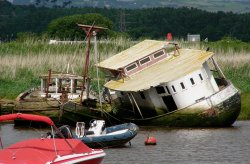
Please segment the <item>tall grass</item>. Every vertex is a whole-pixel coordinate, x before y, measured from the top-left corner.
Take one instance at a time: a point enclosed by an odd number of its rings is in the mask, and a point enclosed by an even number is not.
[[[0,98],[8,98],[12,99],[16,97],[19,93],[31,87],[37,86],[40,82],[38,77],[42,74],[46,74],[49,70],[61,72],[63,71],[66,72],[66,68],[69,63],[71,73],[82,74],[83,70],[83,67],[86,51],[85,43],[71,44],[56,44],[50,45],[48,40],[39,40],[29,39],[21,42],[15,41],[13,42],[0,44]],[[117,38],[119,39],[111,40],[113,39],[102,41],[98,46],[99,57],[100,56],[99,60],[102,60],[123,50],[129,47],[134,43],[127,39]],[[89,74],[93,77],[97,76],[96,75],[94,67],[95,62],[96,62],[93,49],[93,43],[90,54],[91,60],[90,70]]]

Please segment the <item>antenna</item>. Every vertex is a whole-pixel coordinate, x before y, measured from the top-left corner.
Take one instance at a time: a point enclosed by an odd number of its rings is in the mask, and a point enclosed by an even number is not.
[[[137,22],[130,22],[126,21],[126,16],[131,14],[126,14],[124,9],[121,9],[120,14],[119,29],[120,32],[123,32],[127,31],[127,27],[126,24],[133,24]]]
[[[126,21],[125,21],[126,19],[126,15],[124,10],[121,10],[120,15],[120,25],[119,26],[120,32],[125,32],[126,30]]]

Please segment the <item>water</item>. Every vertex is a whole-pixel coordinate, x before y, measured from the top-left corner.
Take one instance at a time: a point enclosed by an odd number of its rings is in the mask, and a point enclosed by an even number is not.
[[[123,148],[117,148],[105,149],[106,155],[103,162],[105,164],[145,164],[158,163],[162,164],[169,163],[208,163],[208,164],[213,163],[250,163],[250,121],[237,121],[231,128],[197,128],[193,129],[189,128],[155,128],[157,127],[145,128],[141,127],[139,133],[131,142],[131,146],[127,145]],[[2,124],[0,127],[0,132],[4,146],[6,146],[23,138],[34,137],[39,137],[48,131],[47,129],[35,130],[30,130],[19,128],[15,128],[10,124]],[[157,140],[157,145],[153,146],[145,146],[144,143],[147,135],[154,136]]]

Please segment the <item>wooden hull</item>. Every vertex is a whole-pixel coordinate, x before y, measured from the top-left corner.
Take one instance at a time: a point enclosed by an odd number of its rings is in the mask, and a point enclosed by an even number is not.
[[[141,119],[131,118],[120,118],[127,121],[131,121],[139,125],[159,126],[182,127],[225,127],[230,126],[234,123],[238,116],[240,112],[241,108],[241,99],[238,90],[233,87],[233,85],[228,86],[228,87],[207,99],[205,99],[195,104],[188,107],[171,112],[153,117]],[[212,105],[208,103],[208,102],[212,102]]]
[[[50,117],[56,124],[70,124],[75,125],[75,122],[84,120],[85,121],[89,121],[93,119],[96,119],[101,118],[100,110],[93,108],[94,107],[83,106],[71,101],[67,102],[66,102],[63,106],[61,101],[57,100],[54,98],[49,98],[41,97],[36,89],[34,92],[33,90],[29,90],[20,94],[16,99],[15,103],[12,108],[7,108],[9,109],[4,110],[5,114],[12,113],[25,113],[43,115]],[[19,121],[16,121],[17,125],[30,124],[30,122],[25,121],[21,120],[21,121],[17,120]],[[32,124],[33,126],[37,126],[33,123]],[[1,111],[0,109],[0,113],[1,115]]]
[[[102,113],[102,110],[95,106],[83,105],[77,104],[73,102],[67,102],[63,107],[63,112],[61,120],[61,123],[66,123],[70,125],[74,125],[75,127],[76,122],[80,122],[85,121],[83,122],[87,123],[94,119],[101,119],[108,120],[108,116]],[[107,124],[110,124],[108,123],[110,122],[106,121]]]
[[[11,110],[11,112],[18,112],[38,114],[46,115],[50,117],[57,123],[64,124],[68,124],[75,125],[75,122],[80,121],[88,122],[93,119],[104,119],[109,126],[115,123],[128,122],[132,122],[138,125],[149,126],[156,126],[189,127],[223,127],[230,126],[234,123],[238,116],[240,112],[241,108],[241,100],[239,91],[231,84],[230,84],[222,90],[213,95],[194,104],[185,108],[180,109],[167,113],[145,118],[136,117],[132,116],[128,116],[128,110],[126,109],[114,115],[114,113],[109,110],[103,113],[101,109],[96,106],[91,106],[79,105],[75,103],[71,102],[65,104],[62,111],[59,107],[51,109],[46,108],[46,110],[38,110],[39,108],[35,110],[31,109],[22,108]],[[49,103],[48,107],[52,105]],[[27,104],[30,102],[24,102]]]

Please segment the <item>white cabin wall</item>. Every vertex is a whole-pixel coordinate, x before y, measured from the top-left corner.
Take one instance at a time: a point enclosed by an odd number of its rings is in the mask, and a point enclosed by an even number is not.
[[[186,107],[195,103],[201,100],[210,96],[219,90],[214,78],[207,63],[204,63],[202,68],[187,75],[174,81],[168,82],[161,85],[165,89],[165,93],[158,94],[155,87],[151,87],[151,88],[145,91],[143,91],[143,93],[146,98],[147,99],[142,99],[139,93],[133,93],[133,95],[137,103],[140,107],[145,107],[159,109],[168,110],[167,107],[162,98],[164,96],[168,96],[169,94],[166,88],[166,85],[178,109]],[[128,97],[126,92],[120,93],[122,92],[117,92],[117,96],[120,97],[122,102],[125,103],[131,103]],[[182,82],[185,88],[183,89],[181,85]],[[176,91],[174,93],[174,91],[172,87],[173,85]],[[194,82],[194,84],[192,84],[191,79],[192,78]],[[201,75],[202,77],[199,76]]]
[[[150,100],[155,107],[156,108],[158,108],[167,109],[167,108],[162,100],[161,96],[157,93],[155,88],[153,87],[151,87],[148,91],[148,93]]]
[[[200,100],[209,96],[215,93],[214,87],[212,86],[211,81],[213,82],[214,81],[215,83],[213,76],[208,74],[207,73],[207,69],[202,68],[202,69],[193,72],[186,76],[171,82],[168,82],[167,85],[170,89],[170,91],[177,106],[177,108],[183,108],[195,103]],[[181,81],[184,85],[186,89],[182,89],[181,84],[180,86]],[[192,78],[196,84],[192,84],[190,79]],[[176,87],[175,88],[176,92],[173,91],[172,86]],[[200,73],[203,79],[202,81],[199,75]]]

